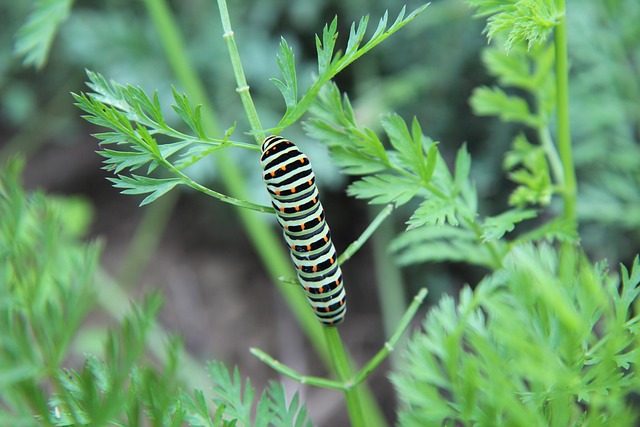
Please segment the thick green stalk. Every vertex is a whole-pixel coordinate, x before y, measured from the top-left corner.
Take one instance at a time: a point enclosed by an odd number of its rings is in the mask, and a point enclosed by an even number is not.
[[[576,221],[576,210],[577,188],[575,170],[573,161],[570,130],[569,111],[568,55],[566,21],[566,0],[557,0],[557,6],[560,16],[556,25],[554,38],[556,58],[555,70],[556,78],[557,118],[558,133],[557,137],[558,149],[564,172],[564,216],[571,221]]]
[[[353,378],[352,367],[343,345],[342,344],[337,327],[324,327],[325,337],[336,373],[341,381],[346,382],[350,382]],[[363,407],[360,397],[359,387],[355,387],[344,391],[347,408],[352,427],[363,427],[371,425],[365,422]]]

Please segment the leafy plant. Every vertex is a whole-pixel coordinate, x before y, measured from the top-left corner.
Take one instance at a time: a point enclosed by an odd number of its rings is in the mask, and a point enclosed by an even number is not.
[[[249,123],[245,132],[259,144],[267,132],[280,133],[310,113],[303,127],[309,136],[327,146],[335,164],[354,179],[347,194],[385,207],[337,261],[346,262],[394,210],[405,216],[407,229],[393,240],[390,253],[401,266],[442,260],[478,265],[490,272],[475,288],[463,288],[457,305],[449,295],[429,314],[423,328],[406,346],[403,365],[392,376],[401,399],[400,425],[632,425],[638,421],[628,397],[638,389],[635,372],[637,360],[636,319],[631,309],[637,298],[640,266],[636,257],[630,273],[622,266],[621,285],[603,263],[593,266],[579,247],[577,181],[570,127],[567,13],[565,0],[468,0],[488,22],[485,31],[492,44],[483,52],[483,62],[496,84],[477,88],[469,102],[478,116],[494,116],[518,126],[509,151],[503,153],[503,169],[515,185],[508,199],[509,209],[488,215],[472,177],[472,158],[464,144],[450,160],[415,117],[411,122],[391,113],[380,121],[381,136],[369,125],[361,125],[348,96],[331,79],[425,11],[426,4],[406,16],[404,7],[389,27],[386,12],[371,36],[367,37],[368,16],[351,25],[345,48],[339,51],[337,17],[316,36],[317,77],[302,91],[292,43],[282,38],[277,63],[283,77],[272,80],[283,96],[285,110],[275,127],[263,128],[245,74],[225,0],[218,1],[223,36],[235,77],[236,89]],[[271,231],[251,215],[255,212],[273,213],[273,208],[250,202],[243,175],[227,155],[232,148],[256,155],[259,146],[234,137],[236,122],[224,131],[188,58],[165,2],[145,1],[167,55],[186,94],[173,90],[173,110],[182,123],[171,126],[157,92],[150,96],[141,88],[108,81],[98,73],[88,72],[90,92],[73,95],[88,121],[108,130],[97,134],[106,169],[115,173],[111,181],[126,194],[145,195],[141,204],[149,204],[182,185],[234,205],[267,269],[321,358],[330,366],[337,379],[304,375],[256,348],[250,352],[278,372],[303,384],[342,391],[353,426],[385,424],[363,383],[397,345],[427,293],[421,289],[382,349],[358,370],[350,360],[336,328],[321,328],[290,280],[290,267]],[[30,268],[50,274],[49,259],[56,259],[47,233],[36,231],[33,246],[47,248],[41,259],[16,245],[6,272],[10,302],[25,310],[19,335],[6,335],[9,386],[20,391],[7,398],[7,417],[29,424],[33,408],[48,424],[139,424],[143,419],[151,425],[311,425],[297,395],[288,403],[282,386],[273,383],[255,404],[255,391],[248,380],[243,384],[237,369],[230,373],[222,363],[211,363],[207,369],[214,383],[211,409],[203,392],[185,393],[178,378],[179,345],[173,341],[159,370],[144,362],[144,342],[160,304],[155,296],[138,306],[108,338],[103,358],[89,356],[81,372],[61,369],[72,334],[90,308],[90,298],[53,297],[57,303],[49,306],[43,292],[30,289]],[[633,207],[638,162],[617,160],[602,166],[605,192]],[[42,61],[61,16],[20,35],[29,61]],[[216,160],[225,190],[213,190],[192,179],[190,167],[210,156]],[[7,237],[18,230],[24,204],[14,180],[7,181]],[[68,304],[76,304],[69,331],[38,325],[51,311],[60,324]],[[50,381],[55,389],[51,398],[41,388],[42,381]],[[67,282],[69,273],[62,269],[60,278],[32,283]],[[633,230],[638,221],[629,213],[623,226]],[[31,346],[52,354],[54,363],[32,351]],[[92,269],[87,270],[79,290],[88,288]],[[624,155],[635,153],[626,137]],[[624,124],[634,124],[636,115],[630,114]],[[81,261],[94,266],[98,256]],[[606,134],[608,121],[602,120],[600,129]],[[42,225],[33,220],[27,223],[36,230]],[[48,363],[41,376],[39,363]],[[622,51],[636,52],[626,44]]]
[[[630,426],[637,424],[638,414],[629,398],[640,386],[635,372],[638,362],[637,316],[630,310],[639,293],[640,265],[636,257],[630,272],[622,265],[620,279],[610,274],[605,263],[593,266],[579,250],[571,250],[560,259],[555,249],[547,244],[524,244],[513,248],[504,260],[504,268],[481,281],[474,289],[464,287],[457,304],[448,295],[430,312],[423,325],[424,331],[415,335],[408,343],[403,365],[392,379],[404,403],[398,419],[401,425],[449,425],[462,424],[528,426],[608,425]]]

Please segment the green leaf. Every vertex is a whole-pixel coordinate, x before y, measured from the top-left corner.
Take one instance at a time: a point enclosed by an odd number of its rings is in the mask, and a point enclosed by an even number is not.
[[[455,205],[451,200],[435,198],[432,197],[422,202],[416,211],[411,216],[407,223],[408,225],[407,229],[409,230],[427,225],[443,225],[447,223],[453,226],[459,225],[459,222],[456,216],[456,209]]]
[[[524,220],[534,218],[538,215],[535,210],[526,210],[512,209],[496,216],[486,218],[482,226],[483,232],[482,237],[484,242],[495,240],[502,238],[505,233],[513,231],[515,224]]]
[[[232,378],[224,364],[220,362],[211,362],[207,365],[207,369],[214,383],[213,392],[218,396],[213,399],[215,403],[219,405],[223,403],[227,405],[226,413],[232,418],[236,418],[242,425],[247,426],[251,425],[251,408],[253,404],[254,390],[248,378],[246,381],[244,393],[242,391],[242,383],[237,366],[234,370]]]
[[[280,53],[278,56],[278,64],[283,76],[284,82],[277,79],[271,79],[283,95],[287,109],[293,108],[297,104],[298,98],[297,78],[295,66],[295,60],[292,48],[287,43],[285,39],[281,37],[280,48]]]
[[[177,185],[183,183],[180,178],[165,178],[161,179],[157,178],[153,178],[131,174],[131,177],[120,175],[116,178],[106,178],[114,183],[114,187],[125,189],[120,193],[125,194],[144,194],[151,193],[139,204],[142,206],[151,203],[172,189]]]
[[[504,1],[466,0],[470,5],[478,8],[478,16],[489,16],[486,29],[489,39],[506,33],[506,39],[504,43],[505,49],[508,51],[516,45],[526,43],[529,49],[544,42],[550,35],[560,17],[554,0],[524,0]]]
[[[510,122],[518,122],[533,127],[539,126],[538,120],[530,110],[526,101],[520,97],[507,95],[503,90],[497,87],[482,87],[474,89],[470,102],[475,114],[482,116],[499,116],[503,121]]]
[[[286,394],[282,384],[271,382],[268,391],[270,408],[275,417],[272,422],[274,427],[311,427],[311,422],[308,418],[307,410],[300,402],[299,395],[296,391],[293,396],[291,402],[287,404]]]
[[[39,69],[43,67],[46,62],[54,37],[59,26],[68,18],[74,0],[37,0],[33,9],[25,22],[16,33],[16,40],[14,48],[15,53],[25,56],[23,64],[33,66]]]
[[[445,261],[464,262],[475,265],[479,265],[493,269],[496,265],[487,245],[480,244],[475,233],[470,230],[449,225],[427,226],[408,230],[393,240],[390,249],[395,255],[395,260],[401,265],[407,265],[420,264],[426,262],[440,262]]]
[[[413,119],[411,134],[405,122],[398,114],[393,114],[382,120],[383,127],[389,137],[391,144],[397,151],[397,155],[394,160],[397,159],[398,166],[410,171],[421,178],[425,184],[429,183],[432,174],[435,167],[435,163],[429,166],[427,162],[428,155],[425,149],[427,147],[423,142],[423,136],[421,128],[416,118]],[[436,162],[433,158],[431,162]]]
[[[202,122],[201,109],[201,105],[198,105],[194,108],[192,108],[186,95],[180,95],[173,86],[172,88],[172,93],[176,103],[172,105],[173,110],[178,114],[183,121],[195,134],[200,139],[205,140],[207,139]]]
[[[537,242],[542,240],[546,240],[550,242],[556,241],[560,242],[579,243],[579,237],[576,223],[563,217],[558,217],[547,222],[535,229],[523,234],[518,237],[517,242]]]
[[[327,74],[331,66],[334,49],[338,34],[337,31],[337,17],[336,15],[329,26],[325,25],[323,29],[322,40],[316,35],[316,45],[318,60],[318,68],[319,76],[323,76]]]
[[[336,42],[338,36],[337,27],[337,17],[333,19],[330,25],[325,25],[323,29],[322,38],[316,35],[316,46],[318,58],[318,78],[294,107],[288,107],[285,114],[276,127],[281,129],[289,126],[299,119],[313,104],[321,88],[337,75],[341,71],[411,21],[419,14],[425,10],[428,3],[415,10],[405,18],[405,7],[401,10],[393,24],[387,30],[387,13],[380,19],[379,24],[371,38],[365,44],[361,46],[368,22],[368,17],[361,18],[357,26],[354,22],[351,27],[349,38],[343,56],[339,50],[334,54]]]
[[[370,203],[375,204],[386,204],[393,203],[397,206],[403,205],[413,198],[421,188],[419,182],[410,180],[406,178],[389,174],[380,174],[373,176],[368,176],[352,184],[348,188],[347,193],[351,196],[362,199],[370,199]]]

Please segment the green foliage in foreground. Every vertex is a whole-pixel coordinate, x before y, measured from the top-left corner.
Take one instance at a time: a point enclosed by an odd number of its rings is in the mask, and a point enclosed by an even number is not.
[[[447,295],[429,314],[424,324],[424,331],[414,335],[408,345],[401,368],[392,378],[404,404],[399,416],[403,426],[441,425],[526,426],[636,426],[639,418],[630,396],[640,390],[640,379],[636,373],[640,362],[638,315],[633,314],[632,305],[640,292],[640,262],[636,257],[630,272],[622,265],[620,279],[610,274],[604,262],[594,267],[578,250],[567,251],[561,261],[555,249],[545,243],[538,246],[527,244],[512,249],[504,262],[504,268],[483,280],[475,289],[464,288],[457,304]]]
[[[10,426],[131,426],[142,425],[165,426],[293,426],[308,426],[307,412],[296,394],[288,403],[282,384],[272,384],[258,399],[256,420],[250,418],[256,392],[248,380],[244,385],[236,368],[232,376],[222,363],[213,362],[206,368],[213,382],[211,399],[207,399],[202,391],[196,389],[192,396],[183,390],[179,373],[181,344],[174,340],[168,344],[160,369],[148,359],[145,344],[161,305],[161,299],[156,293],[134,306],[120,324],[108,332],[102,355],[77,355],[74,340],[89,312],[97,309],[94,294],[98,281],[95,275],[101,247],[95,243],[82,243],[79,239],[76,217],[69,217],[71,201],[52,198],[41,193],[25,193],[19,179],[24,163],[13,159],[0,172],[0,410],[1,425]],[[83,367],[78,370],[66,368],[85,358]]]

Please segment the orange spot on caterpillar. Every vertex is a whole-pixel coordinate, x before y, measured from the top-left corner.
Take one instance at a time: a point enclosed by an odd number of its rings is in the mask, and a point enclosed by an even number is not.
[[[284,207],[280,207],[280,211],[284,213],[285,212],[285,208]]]
[[[270,171],[270,176],[273,177],[275,176],[275,172],[273,170],[271,173]]]
[[[340,300],[339,305],[342,306],[344,302],[343,300]]]
[[[295,193],[296,192],[296,188],[294,186],[290,191],[292,192],[290,193]]]
[[[327,236],[326,236],[323,238],[324,242],[328,242],[328,240],[329,240]]]
[[[314,204],[317,202],[317,198],[314,197],[312,200]]]
[[[317,272],[318,270],[317,264],[316,266],[315,264],[312,268],[313,273],[314,272]]]
[[[334,262],[334,260],[332,256],[330,259],[330,263],[333,264]]]
[[[281,193],[281,191],[280,190],[276,190],[275,193],[275,194],[279,196]]]
[[[295,210],[298,211],[300,210],[300,207],[299,206],[295,206]]]
[[[306,247],[308,252],[309,251],[311,250],[311,246],[309,243]]]
[[[286,165],[283,165],[281,168],[282,171],[286,171]]]
[[[324,293],[324,286],[320,286],[322,287],[319,287],[319,292],[320,294]]]
[[[308,185],[310,185],[311,187],[312,183],[312,180],[310,180],[312,179],[308,180]]]
[[[302,224],[301,226],[301,230],[305,230],[305,224]]]
[[[321,222],[321,218],[320,214],[317,218],[317,221],[320,222]]]
[[[301,270],[303,270],[303,266],[301,266],[303,265],[299,266],[299,270],[303,271]]]
[[[304,164],[305,162],[305,161],[304,157],[300,157],[300,163]]]
[[[325,308],[325,312],[329,312],[330,311],[330,307],[328,306],[326,307]]]

